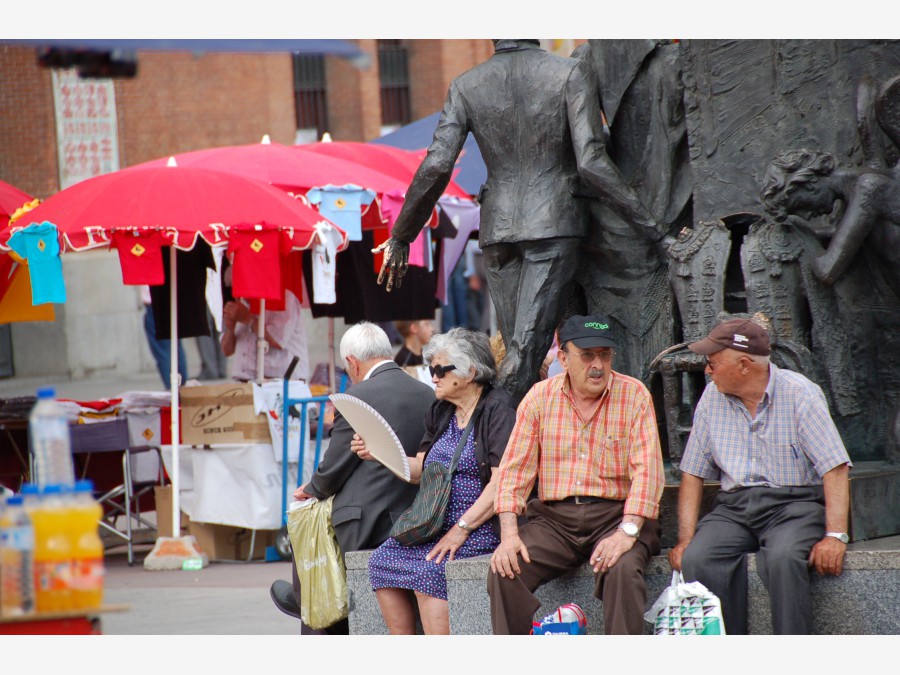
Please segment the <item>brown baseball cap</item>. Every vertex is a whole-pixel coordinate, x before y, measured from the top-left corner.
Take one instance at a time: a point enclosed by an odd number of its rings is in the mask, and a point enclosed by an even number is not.
[[[766,356],[770,354],[770,343],[768,331],[758,324],[748,319],[732,319],[718,325],[703,339],[687,345],[692,352],[703,355],[710,355],[727,348],[732,349],[750,354]]]

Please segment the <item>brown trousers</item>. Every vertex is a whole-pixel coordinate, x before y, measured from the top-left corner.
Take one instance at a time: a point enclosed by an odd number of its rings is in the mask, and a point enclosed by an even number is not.
[[[615,531],[623,516],[625,502],[609,500],[589,504],[531,501],[527,507],[528,523],[519,526],[519,534],[532,562],[526,563],[519,557],[520,574],[513,579],[504,578],[489,570],[487,588],[490,599],[493,634],[530,634],[534,616],[541,604],[532,592],[543,584],[577,568],[589,559],[598,542]],[[644,570],[648,560],[660,550],[660,526],[657,520],[646,520],[636,543],[608,572],[595,575],[594,596],[603,602],[605,633],[611,635],[641,635],[647,595]]]

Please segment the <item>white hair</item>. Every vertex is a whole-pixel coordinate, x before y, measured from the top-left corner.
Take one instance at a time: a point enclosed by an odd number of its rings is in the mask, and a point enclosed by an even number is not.
[[[423,359],[430,366],[433,357],[440,353],[446,354],[449,360],[457,369],[456,373],[462,377],[473,376],[474,382],[481,384],[490,384],[496,375],[496,365],[487,335],[481,332],[456,327],[443,334],[433,336],[431,340],[423,349]]]
[[[765,365],[767,366],[770,360],[770,356],[766,355],[745,354],[746,353],[742,355],[745,356],[753,362],[754,364],[762,366]]]
[[[393,350],[389,338],[383,329],[377,325],[369,322],[361,322],[350,327],[343,336],[340,343],[340,356],[345,363],[348,356],[352,356],[361,361],[366,361],[377,358],[389,360],[393,358]]]

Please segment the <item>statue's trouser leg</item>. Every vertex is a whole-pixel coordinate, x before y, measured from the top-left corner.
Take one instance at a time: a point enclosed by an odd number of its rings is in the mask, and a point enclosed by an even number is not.
[[[498,324],[507,348],[507,356],[501,370],[501,383],[518,401],[538,379],[540,367],[552,343],[553,337],[565,309],[565,301],[577,268],[577,255],[581,240],[577,238],[550,238],[552,239],[487,246],[483,251],[488,283],[497,312]]]

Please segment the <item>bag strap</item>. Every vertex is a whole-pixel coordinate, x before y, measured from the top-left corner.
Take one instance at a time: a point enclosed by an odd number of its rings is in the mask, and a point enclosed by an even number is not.
[[[468,437],[474,425],[474,416],[466,427],[456,448],[449,468],[451,476],[455,473],[462,451],[466,443]]]

